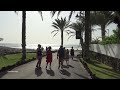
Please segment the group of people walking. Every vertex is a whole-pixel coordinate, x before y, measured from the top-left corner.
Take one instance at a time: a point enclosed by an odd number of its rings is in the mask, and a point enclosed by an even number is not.
[[[66,61],[66,64],[68,67],[69,63],[69,50],[62,46],[60,46],[59,50],[57,52],[57,57],[59,65],[58,68],[59,70],[60,67],[63,68],[63,62]],[[50,64],[49,67],[51,70],[51,64],[53,59],[52,50],[51,52],[51,47],[50,45],[47,49],[46,47],[46,70],[48,66],[48,64]],[[36,67],[40,67],[41,69],[42,52],[41,46],[42,45],[38,44],[37,52],[36,55],[38,56],[36,56],[38,60]],[[73,60],[74,55],[74,51],[73,46],[70,51],[70,53]]]

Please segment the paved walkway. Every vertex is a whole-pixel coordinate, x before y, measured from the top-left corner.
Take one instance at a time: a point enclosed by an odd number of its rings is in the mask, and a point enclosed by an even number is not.
[[[36,69],[36,66],[35,68],[37,61],[37,60],[29,62],[29,63],[19,66],[11,70],[12,71],[2,72],[0,74],[0,79],[90,79],[90,76],[84,68],[82,64],[81,64],[77,58],[73,58],[75,59],[73,61],[70,57],[69,64],[70,64],[68,69],[68,67],[66,67],[66,62],[64,62],[64,66],[63,71],[61,68],[59,71],[58,66],[58,61],[56,56],[57,56],[55,52],[53,55],[52,69],[53,70],[49,70],[49,66],[47,71],[45,68],[46,64],[46,59],[47,58],[43,57],[41,65],[42,69]],[[75,55],[77,55],[77,52],[75,52]]]

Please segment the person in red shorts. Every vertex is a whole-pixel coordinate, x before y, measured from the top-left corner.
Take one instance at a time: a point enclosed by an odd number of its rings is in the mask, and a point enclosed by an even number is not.
[[[47,64],[46,65],[46,70],[49,62],[50,63],[50,67],[49,68],[51,69],[52,58],[52,54],[51,47],[48,47],[46,59],[48,60],[46,60]]]

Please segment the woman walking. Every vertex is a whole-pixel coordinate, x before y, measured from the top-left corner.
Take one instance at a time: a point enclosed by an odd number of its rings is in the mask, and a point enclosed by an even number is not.
[[[47,59],[46,62],[47,62],[46,66],[46,70],[49,62],[50,64],[49,68],[51,69],[52,58],[52,54],[51,47],[48,47],[46,59]]]

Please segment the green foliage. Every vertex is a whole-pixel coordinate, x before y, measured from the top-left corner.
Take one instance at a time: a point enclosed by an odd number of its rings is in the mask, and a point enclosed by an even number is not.
[[[3,67],[8,67],[6,66],[12,65],[18,62],[19,61],[21,61],[22,54],[20,53],[18,54],[14,54],[6,55],[2,56],[4,55],[0,56],[0,69]],[[27,53],[26,58],[26,60],[29,60],[33,58],[34,57],[35,58],[36,57],[36,53]]]
[[[106,65],[101,63],[96,60],[93,59],[89,62],[87,62],[88,67],[89,67],[93,74],[95,74],[98,78],[103,79],[120,79],[120,72],[114,71],[112,68],[112,67]]]
[[[54,19],[56,20],[52,23],[52,27],[53,27],[57,30],[54,30],[50,33],[52,33],[56,32],[53,37],[60,31],[63,31],[61,32],[65,31],[67,33],[69,32],[66,30],[67,31],[64,30],[70,27],[70,21],[66,20],[66,16],[65,18],[58,19]]]
[[[113,30],[113,32],[114,34],[108,37],[109,36],[107,36],[99,43],[104,45],[107,44],[116,44],[120,43],[119,40],[119,30],[117,29],[118,30]]]

